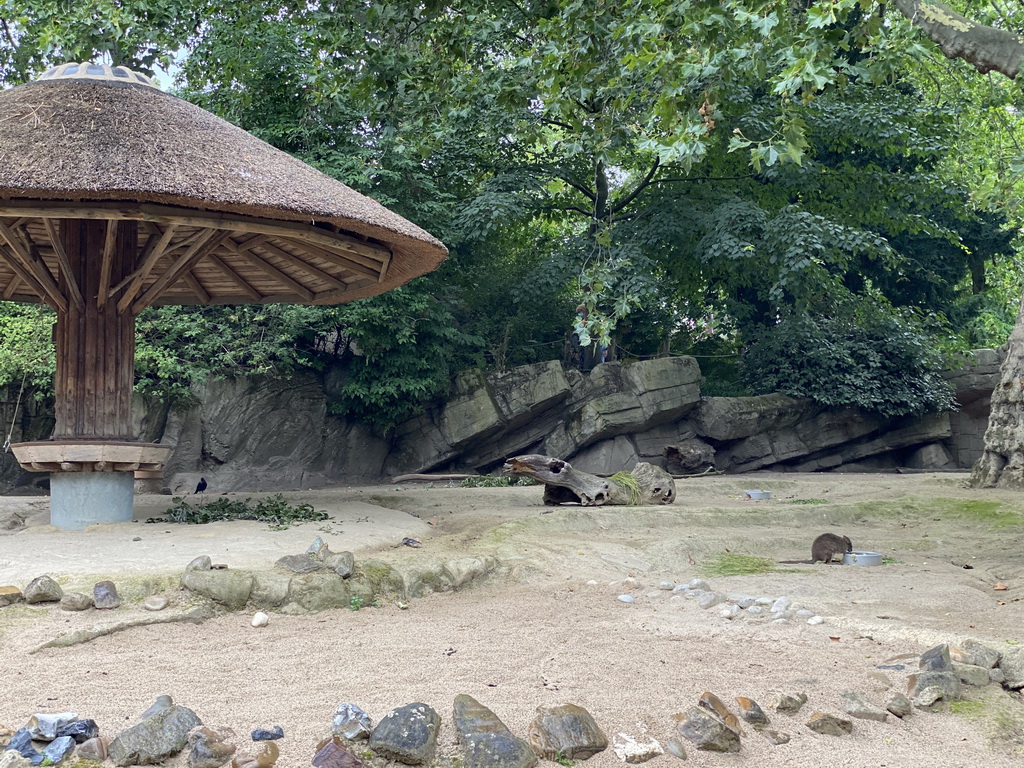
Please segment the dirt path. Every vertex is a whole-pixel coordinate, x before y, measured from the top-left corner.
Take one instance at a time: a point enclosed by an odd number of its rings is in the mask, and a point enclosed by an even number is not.
[[[17,727],[33,712],[75,710],[112,734],[166,692],[210,723],[231,725],[241,735],[258,726],[284,725],[281,766],[307,765],[315,742],[328,731],[335,705],[354,700],[377,720],[392,708],[418,699],[434,705],[445,720],[441,746],[454,750],[449,711],[454,694],[471,693],[523,736],[537,705],[572,702],[588,708],[608,734],[645,732],[663,741],[673,735],[673,714],[687,710],[706,689],[728,701],[740,694],[767,704],[775,690],[805,690],[812,700],[798,718],[775,716],[775,725],[794,739],[776,748],[748,729],[738,758],[688,751],[692,765],[1016,766],[1024,739],[1024,705],[993,687],[971,691],[976,704],[888,723],[860,722],[845,740],[815,735],[802,725],[812,708],[839,714],[839,695],[851,688],[880,703],[903,686],[907,670],[876,670],[889,658],[969,637],[1001,645],[1024,640],[1024,554],[1021,547],[1024,500],[1012,492],[967,490],[960,475],[756,475],[680,481],[678,503],[668,508],[543,508],[539,488],[466,489],[409,485],[335,489],[286,494],[330,512],[332,520],[277,532],[252,522],[186,527],[133,523],[70,534],[43,527],[37,499],[0,498],[0,517],[37,512],[26,529],[0,536],[0,583],[24,584],[45,571],[82,586],[95,576],[143,579],[164,590],[193,556],[206,553],[232,567],[269,567],[278,556],[302,551],[315,535],[362,558],[456,557],[477,553],[496,554],[508,568],[503,577],[469,590],[415,600],[410,606],[273,617],[267,629],[253,630],[246,614],[230,614],[199,625],[140,628],[69,649],[27,655],[27,650],[59,633],[100,620],[94,611],[78,614],[26,606],[0,610],[0,647],[4,652],[0,724]],[[658,587],[661,582],[684,583],[700,575],[723,593],[791,597],[826,619],[820,626],[724,619]],[[856,549],[882,552],[887,564],[877,568],[787,565],[765,574],[713,575],[724,555],[752,555],[781,561],[807,558],[813,537],[827,530],[850,536]],[[142,520],[166,507],[167,497],[144,497],[138,505]],[[594,768],[622,765],[610,750],[587,761]],[[748,501],[742,493],[751,488],[772,490],[772,501]],[[425,540],[421,550],[393,546],[409,535]],[[649,763],[666,768],[677,759],[666,755]]]

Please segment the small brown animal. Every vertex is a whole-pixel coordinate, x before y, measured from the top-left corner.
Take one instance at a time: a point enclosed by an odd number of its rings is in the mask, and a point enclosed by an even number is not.
[[[832,563],[834,556],[852,552],[852,543],[848,536],[840,536],[830,533],[825,533],[818,536],[812,544],[811,559],[812,564],[822,561],[826,563]]]

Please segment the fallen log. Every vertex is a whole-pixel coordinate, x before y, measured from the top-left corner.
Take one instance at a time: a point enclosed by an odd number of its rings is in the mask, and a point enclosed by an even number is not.
[[[504,465],[505,473],[515,477],[528,477],[544,484],[544,504],[550,506],[567,503],[577,503],[583,506],[614,505],[642,506],[672,504],[675,499],[675,483],[671,476],[660,468],[645,462],[638,463],[631,472],[621,472],[609,477],[601,477],[574,469],[568,462],[552,457],[532,454],[509,458]]]

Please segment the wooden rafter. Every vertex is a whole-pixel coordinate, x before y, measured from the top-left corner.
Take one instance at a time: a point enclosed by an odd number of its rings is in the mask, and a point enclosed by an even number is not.
[[[96,298],[98,309],[104,309],[110,292],[110,278],[119,224],[119,220],[108,220],[106,224],[99,282],[98,293]]]
[[[19,260],[7,249],[0,247],[0,260],[3,260],[14,272],[18,279],[25,283],[28,288],[37,294],[38,297],[52,308],[56,310],[56,306],[53,301],[31,273],[23,267]]]
[[[226,244],[228,249],[254,267],[260,270],[269,277],[280,283],[302,298],[306,302],[312,301],[315,293],[257,255],[241,248],[230,239]]]
[[[118,302],[117,309],[119,313],[123,313],[130,306],[150,273],[163,254],[175,233],[176,226],[172,223],[160,234],[155,233],[150,236],[139,259],[139,266],[133,274],[134,278],[125,293]],[[111,292],[116,293],[120,285]]]
[[[21,278],[18,274],[14,274],[8,284],[2,296],[4,301],[10,300],[16,291],[21,282]]]
[[[68,311],[68,302],[50,272],[34,247],[29,243],[23,242],[16,231],[4,222],[0,222],[0,235],[6,240],[15,259],[36,278],[35,282],[39,285],[55,307],[62,311]]]
[[[259,236],[238,244],[241,249],[248,250],[257,247],[268,252],[298,270],[306,273],[315,279],[325,282],[334,289],[342,291],[348,289],[348,285],[344,281],[317,268],[269,242],[267,236]]]
[[[312,254],[330,263],[335,267],[367,277],[371,277],[376,280],[383,279],[382,276],[386,270],[382,270],[382,265],[360,257],[353,258],[356,254],[344,255],[304,242],[303,247]],[[364,263],[370,261],[370,264]]]
[[[183,276],[184,281],[189,287],[199,298],[202,305],[209,305],[211,302],[211,296],[201,284],[196,276],[191,272],[186,272]]]
[[[253,301],[258,302],[263,298],[262,294],[251,285],[233,269],[221,259],[215,255],[211,255],[206,258],[207,263],[211,264],[221,271],[226,277],[244,292]]]
[[[73,304],[80,310],[84,309],[84,301],[72,268],[67,252],[61,239],[56,221],[52,219],[45,219],[44,224],[54,250],[60,271],[63,273],[68,292]]]
[[[200,260],[217,248],[232,235],[228,231],[210,230],[207,237],[195,243],[183,254],[177,258],[169,269],[162,274],[132,306],[131,310],[133,314],[137,315],[156,300],[172,282],[188,271]]]

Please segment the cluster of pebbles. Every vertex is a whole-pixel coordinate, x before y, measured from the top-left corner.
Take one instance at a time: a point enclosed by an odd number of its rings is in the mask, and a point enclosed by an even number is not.
[[[94,584],[91,595],[81,592],[65,592],[58,582],[48,575],[43,575],[33,579],[23,590],[13,585],[0,586],[0,608],[23,601],[29,604],[59,603],[62,610],[73,611],[83,611],[94,608],[100,610],[111,610],[121,606],[121,598],[115,584],[109,580],[102,580]],[[146,610],[159,611],[167,607],[168,599],[159,595],[151,595],[144,601],[143,606]]]
[[[685,584],[680,584],[670,581],[661,581],[658,585],[659,590],[672,592],[672,599],[694,599],[699,607],[706,610],[717,609],[718,615],[725,619],[732,619],[748,617],[780,623],[787,623],[794,620],[813,625],[821,624],[825,621],[812,610],[786,596],[773,597],[727,594],[713,590],[708,582],[698,577]],[[636,603],[636,598],[627,592],[616,597],[621,603]],[[639,585],[635,579],[629,578],[622,584],[628,589],[636,589]],[[589,584],[598,584],[595,580]]]

